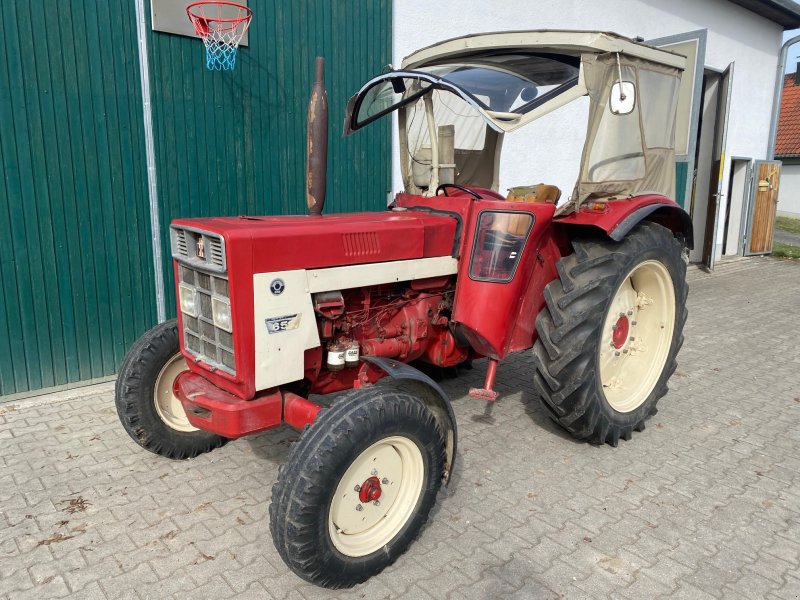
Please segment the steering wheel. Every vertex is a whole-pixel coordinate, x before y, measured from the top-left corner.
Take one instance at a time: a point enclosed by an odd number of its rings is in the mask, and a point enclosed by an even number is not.
[[[589,169],[587,174],[590,181],[594,181],[594,175],[597,169],[606,165],[634,158],[643,157],[645,153],[639,152],[634,152],[610,157],[597,162]]]
[[[449,194],[447,193],[447,189],[452,188],[457,189],[466,193],[476,199],[482,199],[482,197],[476,192],[464,186],[456,184],[449,183],[445,183],[438,186],[436,190],[436,196],[440,195],[440,190],[445,196],[449,197]]]

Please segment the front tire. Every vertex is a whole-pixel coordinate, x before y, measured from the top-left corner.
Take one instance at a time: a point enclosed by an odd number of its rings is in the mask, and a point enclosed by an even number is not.
[[[350,587],[367,579],[395,561],[407,548],[426,521],[441,485],[444,466],[444,438],[435,418],[422,401],[411,394],[380,386],[352,392],[323,411],[292,448],[273,488],[270,510],[270,527],[275,545],[284,562],[300,577],[317,585],[330,588]]]
[[[141,336],[129,350],[119,370],[115,391],[115,402],[119,418],[125,430],[137,444],[149,451],[173,459],[191,458],[221,446],[227,442],[226,438],[193,427],[186,416],[183,406],[172,390],[172,385],[176,377],[188,368],[180,351],[176,320],[169,320],[156,326]]]
[[[676,356],[683,342],[683,328],[687,317],[686,298],[688,293],[683,248],[669,230],[655,223],[646,222],[639,225],[623,241],[597,240],[573,241],[574,253],[560,260],[557,266],[559,277],[545,287],[546,305],[537,317],[538,340],[534,346],[535,375],[534,384],[554,420],[576,438],[616,446],[620,438],[630,440],[633,431],[643,431],[646,419],[656,413],[656,403],[667,393],[667,381],[677,367]]]

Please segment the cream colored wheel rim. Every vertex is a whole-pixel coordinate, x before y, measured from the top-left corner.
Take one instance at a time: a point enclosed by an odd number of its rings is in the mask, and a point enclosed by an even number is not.
[[[599,364],[600,377],[606,399],[614,410],[624,413],[632,411],[639,407],[652,392],[662,373],[670,350],[675,322],[675,294],[672,279],[666,267],[660,261],[648,260],[634,267],[616,291],[609,308],[603,327],[600,345]]]
[[[168,361],[157,377],[154,388],[154,401],[157,414],[166,425],[173,429],[183,432],[190,432],[199,431],[189,421],[180,401],[173,392],[173,382],[177,376],[188,368],[182,354],[178,353]]]
[[[340,480],[333,497],[328,517],[329,534],[336,549],[343,554],[352,557],[364,556],[372,553],[389,543],[400,531],[413,515],[422,491],[424,476],[424,463],[421,451],[414,442],[405,437],[393,436],[384,439],[370,446],[355,459]],[[360,488],[371,477],[377,477],[381,484],[381,494],[378,501],[362,502],[359,497]]]

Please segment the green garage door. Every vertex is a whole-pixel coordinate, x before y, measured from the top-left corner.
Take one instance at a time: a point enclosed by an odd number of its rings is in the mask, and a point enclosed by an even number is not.
[[[249,45],[239,49],[234,72],[209,72],[205,67],[204,49],[200,40],[157,32],[151,32],[151,81],[160,206],[167,314],[175,316],[168,229],[170,219],[180,216],[304,213],[305,201],[306,113],[313,79],[314,57],[325,56],[330,124],[326,213],[384,208],[391,185],[390,120],[375,123],[357,135],[342,138],[345,104],[361,84],[391,62],[391,0],[334,1],[302,0],[249,1],[254,14],[249,31]]]
[[[0,184],[0,396],[99,378],[113,374],[128,346],[155,318],[140,86],[134,4],[126,0],[53,2],[3,1],[3,34],[0,43],[0,169],[4,176]]]
[[[0,46],[0,217],[0,398],[112,376],[130,344],[157,320],[135,6],[134,0],[13,1],[3,5],[4,34]],[[149,31],[150,76],[167,315],[174,313],[167,230],[171,217],[296,212],[304,209],[305,116],[315,54],[326,56],[331,123],[327,212],[383,207],[390,184],[390,136],[388,124],[376,124],[347,140],[340,135],[345,102],[362,81],[391,61],[391,1],[359,0],[325,2],[317,0],[281,1],[251,3],[255,11],[248,47],[241,50],[234,73],[207,73],[200,40]]]

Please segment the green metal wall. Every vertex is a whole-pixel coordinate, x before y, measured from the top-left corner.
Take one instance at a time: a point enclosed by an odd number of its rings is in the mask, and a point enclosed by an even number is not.
[[[3,1],[3,34],[0,44],[0,272],[0,397],[113,375],[131,342],[157,321],[135,8],[134,0]],[[365,80],[391,61],[391,0],[287,0],[270,2],[250,0],[255,12],[249,47],[241,49],[235,72],[206,72],[201,41],[153,31],[148,36],[167,315],[175,314],[168,234],[168,224],[173,217],[303,212],[304,206],[305,117],[315,54],[326,56],[331,121],[327,212],[382,208],[390,185],[390,133],[388,119],[346,139],[340,136],[346,100]]]
[[[65,2],[4,0],[0,42],[0,239],[0,396],[112,375],[130,343],[155,319],[140,87],[134,4],[131,0],[76,0]]]
[[[165,277],[167,315],[174,315],[175,307],[168,230],[170,219],[180,216],[305,213],[306,112],[313,79],[314,57],[325,56],[330,123],[326,213],[384,208],[391,185],[391,158],[390,119],[381,120],[347,138],[341,136],[346,101],[365,81],[391,62],[391,0],[275,0],[267,2],[250,0],[255,13],[249,32],[249,46],[240,48],[234,72],[210,72],[205,68],[204,49],[200,40],[155,32],[150,32],[151,82]]]

